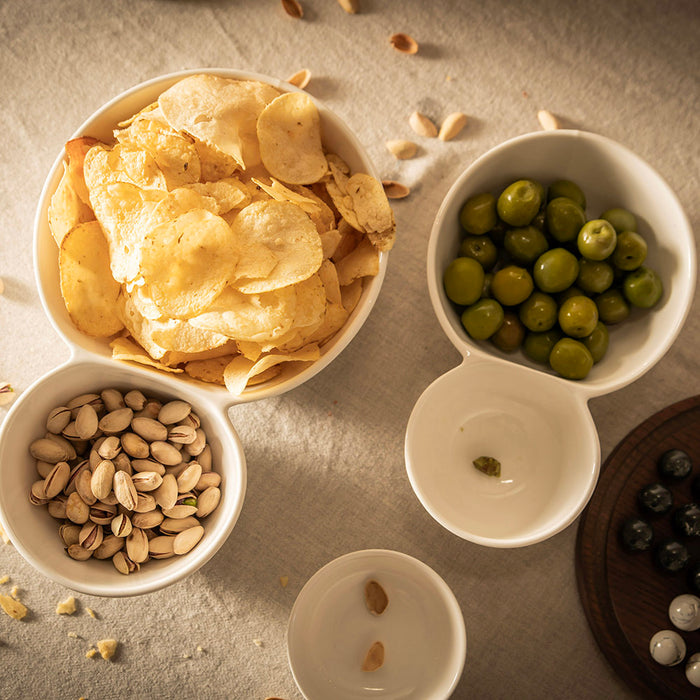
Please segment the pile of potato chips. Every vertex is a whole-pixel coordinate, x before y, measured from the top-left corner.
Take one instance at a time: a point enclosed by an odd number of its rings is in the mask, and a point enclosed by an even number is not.
[[[71,320],[83,334],[110,339],[114,358],[133,361],[226,386],[233,394],[277,376],[286,362],[312,362],[320,357],[320,348],[342,328],[362,294],[363,278],[379,273],[379,253],[392,248],[396,223],[380,182],[366,173],[353,173],[337,155],[324,151],[319,112],[306,92],[284,92],[261,82],[200,74],[186,77],[162,93],[157,100],[118,126],[109,145],[87,136],[68,141],[63,175],[49,205],[49,226],[58,246],[61,292]]]

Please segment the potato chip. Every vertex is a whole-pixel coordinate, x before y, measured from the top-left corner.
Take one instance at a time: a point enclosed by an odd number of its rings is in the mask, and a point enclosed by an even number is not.
[[[191,184],[186,187],[203,196],[212,198],[216,204],[216,210],[213,212],[220,215],[227,213],[233,209],[241,209],[249,204],[252,198],[245,184],[236,178],[230,177],[211,182],[204,182]]]
[[[335,335],[345,323],[349,315],[345,308],[340,304],[336,303],[331,303],[327,305],[322,323],[305,339],[309,343],[316,343],[322,345]]]
[[[216,215],[219,206],[215,198],[188,186],[183,186],[165,194],[153,210],[146,225],[147,229],[165,223],[173,221],[183,214],[196,209],[204,209]]]
[[[255,386],[261,384],[279,376],[281,373],[283,365],[281,364],[276,364],[249,378],[246,386]]]
[[[144,350],[131,340],[125,337],[119,337],[110,342],[110,346],[112,349],[112,358],[116,360],[129,361],[137,362],[139,364],[149,366],[164,371],[174,373],[182,373],[183,369],[174,367],[170,367],[159,362],[150,357]]]
[[[378,275],[379,269],[379,255],[377,249],[366,239],[362,239],[353,251],[339,261],[336,266],[340,286],[345,286],[362,277]]]
[[[338,229],[331,229],[327,231],[319,234],[321,241],[324,260],[332,258],[335,254],[341,241],[341,235]]]
[[[316,107],[312,100],[306,93],[292,92],[281,95],[268,104],[260,115],[257,122],[257,132],[262,162],[272,176],[286,183],[303,185],[317,182],[326,174],[328,167],[322,145],[320,116]]]
[[[233,358],[230,354],[221,357],[204,360],[196,360],[186,363],[184,368],[186,373],[193,378],[210,383],[224,385],[224,370]]]
[[[324,260],[319,270],[318,275],[323,285],[326,299],[331,303],[342,304],[340,286],[336,266],[329,260]]]
[[[350,284],[341,287],[341,297],[343,306],[349,315],[354,310],[361,297],[363,288],[362,283],[362,278],[358,278]]]
[[[323,259],[323,249],[315,225],[301,209],[292,203],[270,200],[262,202],[255,202],[242,210],[230,227],[242,252],[232,280],[233,286],[246,293],[258,293],[291,285],[306,279],[317,271]],[[262,255],[274,261],[274,266],[262,275],[257,275],[245,261],[255,261]]]
[[[48,221],[50,230],[55,241],[60,246],[63,239],[68,232],[79,224],[94,220],[95,216],[91,208],[81,200],[76,191],[66,163],[64,163],[64,171],[57,187],[51,197],[48,209]]]
[[[194,144],[200,161],[201,177],[203,182],[215,181],[232,176],[238,169],[238,164],[233,157],[197,139]]]
[[[110,269],[114,280],[120,283],[130,283],[140,274],[140,252],[144,234],[151,216],[158,202],[166,196],[166,192],[159,190],[143,190],[130,183],[116,182],[91,188],[91,200],[96,216],[102,227],[109,246]]]
[[[280,94],[274,87],[255,81],[234,81],[208,74],[197,74],[183,79],[160,95],[158,103],[166,120],[175,130],[187,132],[199,140],[231,157],[243,169],[260,162],[260,153],[256,136],[256,123],[264,108]]]
[[[156,108],[146,115],[136,119],[126,128],[116,132],[116,137],[119,143],[132,149],[142,149],[150,155],[164,176],[167,188],[170,189],[199,181],[201,174],[201,168],[198,153],[192,141],[174,130],[162,118],[160,110]]]
[[[92,147],[85,156],[84,169],[85,182],[90,192],[100,186],[120,182],[130,183],[144,189],[152,189],[167,190],[166,180],[152,156],[145,151],[117,144],[111,149],[99,144]],[[93,197],[91,193],[90,200],[93,205]]]
[[[92,146],[100,142],[92,137],[83,136],[68,141],[65,145],[65,149],[68,162],[68,172],[73,188],[78,196],[84,204],[89,205],[89,194],[84,176],[84,163],[86,155]]]
[[[370,175],[363,173],[354,173],[347,182],[347,192],[352,200],[352,207],[359,224],[359,229],[365,232],[372,243],[380,250],[385,251],[390,250],[394,243],[396,229],[393,212],[390,206],[382,185],[379,181]]]
[[[332,255],[330,256],[333,262],[337,263],[355,249],[357,245],[364,236],[363,233],[355,229],[342,218],[338,224],[339,241]]]
[[[154,301],[164,314],[173,318],[190,317],[203,311],[223,290],[238,259],[238,251],[231,233],[231,229],[224,220],[204,209],[192,209],[173,220],[156,226],[145,235],[141,247],[140,273]]]
[[[271,353],[263,356],[254,363],[243,356],[234,357],[224,371],[224,379],[227,389],[233,394],[238,395],[242,393],[250,379],[260,374],[269,368],[285,362],[299,361],[304,362],[314,361],[320,357],[320,352],[317,345],[308,345],[295,352],[287,354],[279,353]]]
[[[190,323],[198,327],[215,331],[233,339],[260,343],[276,340],[291,328],[296,308],[297,296],[294,287],[286,287],[258,294],[245,294],[229,285],[211,305],[200,314],[189,319]]]
[[[93,221],[76,226],[62,240],[59,253],[60,288],[68,312],[72,321],[81,332],[94,337],[108,337],[120,331],[123,325],[118,314],[117,300],[120,293],[120,286],[110,275],[108,245],[98,221]]]

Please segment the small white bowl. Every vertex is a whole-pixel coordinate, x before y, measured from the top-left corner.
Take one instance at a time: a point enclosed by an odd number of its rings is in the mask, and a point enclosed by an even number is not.
[[[697,279],[694,237],[680,203],[665,181],[645,162],[622,145],[592,133],[562,130],[532,133],[512,139],[487,152],[464,171],[447,194],[434,221],[428,248],[427,273],[431,302],[441,326],[464,359],[461,365],[429,385],[417,403],[408,422],[405,444],[407,474],[420,501],[439,523],[464,539],[494,547],[519,547],[544,540],[568,526],[582,511],[595,488],[600,466],[600,444],[587,403],[590,398],[617,390],[642,376],[670,349],[689,312]],[[648,242],[648,265],[660,273],[665,289],[660,305],[644,313],[635,311],[625,323],[610,327],[610,347],[605,357],[579,382],[562,379],[546,368],[527,359],[522,353],[505,354],[488,342],[476,342],[468,336],[442,285],[444,269],[457,254],[461,238],[458,214],[467,197],[486,191],[494,193],[521,177],[530,177],[547,184],[559,179],[573,179],[586,193],[588,219],[618,205],[637,214],[639,230]],[[493,456],[502,463],[501,479],[483,475],[471,465],[480,456]]]
[[[463,615],[455,596],[442,578],[424,563],[405,554],[387,550],[363,550],[342,556],[325,565],[309,579],[298,596],[291,613],[288,628],[288,654],[290,667],[299,690],[307,700],[359,700],[363,698],[400,698],[420,700],[443,700],[450,697],[461,677],[466,657],[466,633]],[[381,615],[375,616],[366,609],[363,587],[368,579],[376,579],[387,593],[389,604]],[[367,650],[378,640],[385,646],[385,663],[374,672],[361,671],[361,666]]]
[[[43,305],[56,330],[69,346],[81,348],[102,357],[112,357],[108,339],[91,338],[79,332],[71,322],[61,296],[57,259],[58,251],[48,226],[48,209],[51,197],[61,178],[65,154],[63,149],[55,162],[45,183],[40,199],[35,221],[34,253],[36,278]],[[279,395],[298,386],[314,376],[336,358],[355,336],[369,315],[381,289],[388,261],[388,253],[381,252],[378,275],[365,279],[362,294],[354,310],[341,330],[321,348],[321,357],[312,363],[285,363],[280,374],[266,382],[245,389],[240,396],[232,397],[224,387],[209,384],[204,387],[207,392],[220,396],[219,401],[226,405],[242,403]],[[131,88],[110,101],[98,110],[77,129],[72,138],[87,135],[110,142],[115,126],[157,99],[163,91],[188,75],[206,73],[241,80],[255,80],[269,84],[284,92],[301,91],[297,87],[272,77],[245,71],[206,68],[182,71],[155,78]],[[375,168],[357,137],[339,117],[321,103],[313,99],[320,113],[323,143],[326,148],[342,157],[353,172],[365,172],[377,177]],[[177,383],[204,384],[184,375],[175,378]]]

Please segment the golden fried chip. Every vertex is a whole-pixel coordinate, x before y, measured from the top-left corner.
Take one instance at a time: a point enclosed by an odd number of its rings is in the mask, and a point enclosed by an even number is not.
[[[176,373],[183,373],[182,368],[170,367],[159,362],[150,357],[148,353],[127,337],[119,337],[110,342],[110,346],[112,349],[112,358],[116,360],[131,361],[167,372]]]
[[[68,312],[73,323],[81,332],[94,337],[108,337],[120,331],[123,325],[119,317],[117,300],[120,293],[120,286],[110,275],[108,245],[98,221],[94,221],[77,225],[63,238],[59,252],[60,289]]]
[[[94,220],[95,216],[91,208],[81,200],[76,191],[66,163],[64,163],[64,171],[57,187],[51,197],[48,209],[48,221],[50,230],[54,239],[59,247],[66,234],[78,224]]]
[[[367,234],[368,238],[379,250],[386,251],[390,250],[394,243],[396,226],[393,213],[381,183],[370,175],[363,173],[356,173],[349,178],[346,186],[348,194],[352,201],[352,208],[359,224],[359,229]]]
[[[118,143],[110,149],[101,144],[94,145],[86,154],[83,169],[85,182],[90,193],[90,200],[94,207],[92,191],[99,186],[119,182],[129,183],[144,189],[167,190],[166,180],[153,157],[146,151],[122,145]]]
[[[91,200],[95,214],[102,227],[108,242],[111,274],[117,282],[128,283],[134,280],[139,274],[141,244],[151,216],[158,202],[166,196],[166,192],[159,190],[143,190],[130,183],[118,182],[99,186],[91,190]]]
[[[231,233],[231,229],[224,220],[204,209],[192,209],[173,220],[159,225],[149,231],[144,237],[141,248],[140,272],[153,300],[165,315],[175,318],[191,317],[203,311],[225,288],[228,278],[238,259],[238,251]]]
[[[97,139],[90,137],[84,136],[69,140],[65,145],[65,149],[68,163],[68,172],[73,188],[78,196],[84,204],[89,205],[89,195],[84,176],[84,163],[86,155],[91,147],[99,143]]]
[[[190,323],[198,327],[214,331],[233,339],[260,343],[276,340],[291,328],[296,309],[297,297],[294,287],[286,287],[258,294],[245,294],[230,286],[225,288],[212,304],[200,314],[189,319]]]
[[[333,258],[341,241],[341,235],[338,229],[331,229],[319,235],[321,240],[324,259],[328,259]]]
[[[153,159],[165,178],[166,185],[169,189],[200,181],[201,169],[198,153],[192,141],[170,127],[162,116],[160,110],[156,108],[136,119],[129,126],[115,133],[118,142],[132,149],[140,149],[148,153]]]
[[[358,278],[348,285],[341,287],[342,305],[350,315],[359,301],[362,294],[363,286],[363,282],[362,278]]]
[[[177,131],[185,131],[206,144],[231,157],[243,169],[261,162],[256,133],[256,123],[264,108],[280,94],[274,87],[255,81],[235,81],[208,74],[197,74],[183,79],[161,94],[158,101],[161,110],[168,123]]]
[[[340,286],[336,266],[329,260],[324,260],[318,272],[318,275],[323,284],[326,298],[330,303],[342,304]]]
[[[307,342],[322,345],[335,335],[345,323],[349,315],[345,308],[341,304],[335,303],[328,303],[322,323],[306,338]]]
[[[231,229],[241,250],[241,259],[230,282],[239,290],[248,293],[257,293],[291,285],[308,278],[317,271],[323,259],[322,244],[314,224],[304,212],[292,203],[270,200],[262,202],[254,202],[240,212],[231,225]],[[256,275],[249,264],[262,258],[274,262],[273,266],[262,275]]]
[[[212,182],[206,182],[190,184],[188,188],[201,195],[212,198],[216,204],[216,210],[213,212],[220,215],[227,213],[233,209],[241,209],[249,204],[252,198],[246,186],[239,180],[233,177],[229,177]]]
[[[336,268],[340,287],[348,285],[358,278],[377,275],[379,271],[379,254],[376,248],[366,239],[362,239],[355,249],[337,263]]]
[[[268,104],[260,115],[257,122],[257,132],[262,162],[272,176],[286,183],[303,185],[318,182],[326,173],[328,168],[322,145],[320,116],[312,99],[305,93],[294,92],[283,94]]]
[[[312,344],[292,353],[287,354],[279,353],[272,353],[264,355],[254,363],[243,356],[234,357],[224,371],[224,379],[227,389],[233,394],[238,395],[242,393],[250,379],[260,374],[269,368],[285,362],[309,362],[320,358],[320,351],[317,345]]]
[[[261,384],[274,378],[280,375],[283,366],[282,364],[278,364],[267,368],[267,369],[249,378],[246,386],[253,386]]]
[[[204,360],[195,360],[186,363],[184,368],[186,373],[193,378],[206,382],[224,385],[224,371],[233,358],[232,354]]]

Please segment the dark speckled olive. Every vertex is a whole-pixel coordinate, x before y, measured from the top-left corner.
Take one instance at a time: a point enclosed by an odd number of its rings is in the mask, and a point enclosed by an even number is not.
[[[663,515],[669,512],[673,505],[673,493],[661,483],[652,483],[639,490],[638,497],[638,504],[640,508],[645,514],[657,516]]]

